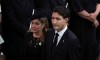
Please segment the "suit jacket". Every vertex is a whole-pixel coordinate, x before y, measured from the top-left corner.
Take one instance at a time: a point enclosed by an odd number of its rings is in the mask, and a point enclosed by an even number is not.
[[[18,53],[21,48],[22,50],[22,45],[24,40],[22,39],[24,39],[24,35],[27,31],[30,23],[30,19],[32,15],[33,7],[34,7],[32,1],[30,0],[2,0],[1,5],[2,3],[1,9],[2,7],[2,35],[5,41],[5,43],[4,43],[2,48],[6,55],[8,54],[8,56],[10,56],[9,53],[10,51],[11,56],[13,54],[17,55],[20,53]],[[16,57],[15,59],[17,59]]]
[[[79,41],[75,35],[68,29],[67,29],[61,39],[57,46],[56,51],[54,54],[54,56],[51,56],[52,45],[54,36],[55,34],[54,30],[51,30],[47,32],[46,36],[45,45],[45,51],[46,49],[45,54],[46,58],[45,56],[46,60],[79,60],[80,44]]]

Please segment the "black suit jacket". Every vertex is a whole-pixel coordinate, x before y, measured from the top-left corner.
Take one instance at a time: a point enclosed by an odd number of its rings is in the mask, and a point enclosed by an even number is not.
[[[51,56],[51,52],[53,40],[55,34],[54,30],[52,30],[48,31],[46,35],[45,48],[46,52],[45,50],[45,56],[46,60],[53,60],[51,59],[58,60],[79,60],[80,44],[79,41],[75,35],[68,29],[67,29],[61,39],[58,45],[57,46],[56,51],[53,57]]]
[[[10,51],[10,55],[7,56],[9,56],[13,54],[17,55],[20,53],[18,53],[21,48],[22,50],[22,46],[24,39],[23,41],[24,35],[27,31],[29,26],[31,15],[32,17],[33,6],[34,8],[33,3],[31,0],[3,0],[1,1],[2,3],[2,7],[1,5],[2,11],[2,35],[5,41],[5,43],[4,43],[2,48],[6,55],[9,54]]]

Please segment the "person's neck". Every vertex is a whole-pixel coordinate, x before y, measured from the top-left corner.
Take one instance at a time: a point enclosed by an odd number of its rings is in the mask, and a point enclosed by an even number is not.
[[[65,28],[66,27],[68,27],[67,23],[65,26],[58,30],[55,31],[59,32]]]
[[[43,32],[37,32],[32,34],[34,35],[33,36],[36,38],[41,39],[39,40],[43,39]]]

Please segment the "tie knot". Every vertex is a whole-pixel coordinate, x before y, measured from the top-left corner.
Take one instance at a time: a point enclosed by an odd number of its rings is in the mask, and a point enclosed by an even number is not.
[[[57,34],[56,32],[56,36],[59,36],[58,32]]]

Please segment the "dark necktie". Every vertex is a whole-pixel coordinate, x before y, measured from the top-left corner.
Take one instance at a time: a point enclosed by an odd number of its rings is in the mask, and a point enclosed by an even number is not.
[[[59,34],[57,32],[55,35],[54,41],[52,47],[52,60],[54,55],[55,55],[56,49],[58,47],[56,47]]]
[[[57,47],[56,46],[58,39],[59,34],[57,33],[56,32],[53,44],[53,46]]]

